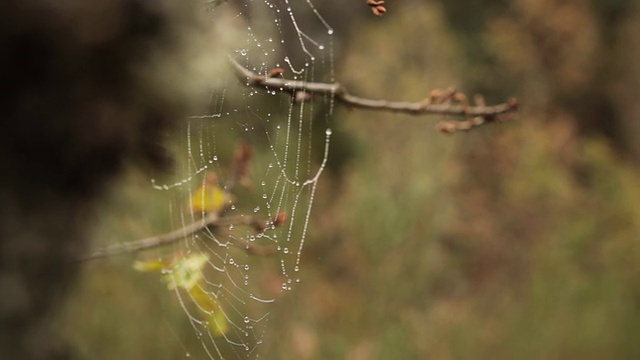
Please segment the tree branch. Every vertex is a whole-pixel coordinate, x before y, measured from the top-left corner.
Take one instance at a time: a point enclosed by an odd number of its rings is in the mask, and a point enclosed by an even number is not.
[[[432,92],[430,97],[418,102],[376,100],[363,98],[351,95],[345,87],[338,83],[325,83],[291,80],[283,78],[260,75],[246,68],[230,56],[228,58],[238,78],[247,86],[294,93],[303,92],[313,94],[329,94],[335,96],[335,100],[348,106],[355,108],[386,111],[418,115],[438,114],[450,116],[486,119],[482,123],[495,120],[497,116],[517,111],[518,103],[516,99],[510,99],[505,103],[492,106],[481,104],[470,106],[463,95],[453,90],[438,93]]]
[[[79,259],[81,262],[99,259],[122,254],[133,253],[158,247],[176,242],[205,229],[213,226],[217,227],[227,225],[243,225],[250,226],[257,230],[264,231],[267,225],[265,222],[250,216],[243,216],[221,217],[214,213],[210,213],[201,219],[176,230],[167,233],[120,244],[116,244],[103,248],[99,249]],[[265,246],[242,240],[237,240],[229,242],[236,247],[243,250],[252,255],[269,256],[275,254],[276,250],[269,246]]]
[[[444,91],[435,90],[424,100],[417,102],[374,100],[351,95],[345,87],[338,83],[326,83],[291,80],[279,77],[282,73],[282,69],[274,69],[268,76],[260,75],[246,68],[230,56],[228,58],[238,78],[247,86],[272,90],[290,92],[297,100],[304,101],[310,99],[315,94],[325,94],[334,96],[335,100],[350,107],[356,108],[404,113],[414,115],[422,115],[435,114],[467,118],[462,121],[441,121],[437,127],[441,132],[450,133],[469,130],[486,123],[495,121],[499,116],[517,111],[518,103],[514,98],[502,104],[487,107],[482,98],[477,95],[474,106],[470,106],[465,95],[452,89]],[[134,241],[115,245],[99,249],[79,260],[86,261],[127,253],[132,253],[161,246],[175,242],[211,226],[229,225],[233,224],[251,226],[258,232],[262,232],[269,224],[249,216],[221,217],[212,212],[199,220],[171,232]],[[252,255],[270,256],[275,253],[274,247],[260,245],[242,240],[235,240],[230,243]],[[241,170],[236,169],[236,175],[241,181],[247,162],[251,156],[250,151],[245,149],[236,155],[236,162],[244,161]],[[279,221],[280,213],[273,224]],[[302,93],[305,96],[294,96]]]

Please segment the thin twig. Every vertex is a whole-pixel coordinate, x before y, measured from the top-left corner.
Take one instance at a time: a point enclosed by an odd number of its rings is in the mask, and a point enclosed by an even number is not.
[[[294,93],[302,91],[313,94],[328,94],[334,96],[337,101],[354,108],[388,111],[414,115],[435,114],[464,117],[481,117],[493,120],[496,116],[516,111],[518,107],[517,99],[511,99],[505,103],[492,106],[472,106],[460,104],[444,103],[431,103],[425,100],[416,102],[377,100],[363,98],[351,95],[345,87],[338,83],[324,83],[293,80],[277,77],[269,77],[258,74],[246,68],[230,56],[228,58],[238,78],[247,86]]]
[[[293,80],[273,76],[264,76],[247,69],[232,57],[228,58],[237,76],[246,86],[259,87],[272,90],[284,91],[294,94],[301,92],[308,94],[326,94],[334,96],[335,100],[351,107],[364,109],[388,111],[417,115],[436,114],[450,116],[465,117],[469,119],[459,122],[441,122],[438,126],[439,130],[448,133],[463,130],[467,130],[485,123],[495,120],[498,116],[516,111],[518,107],[517,99],[511,99],[505,103],[488,107],[482,102],[478,101],[475,106],[471,106],[465,101],[452,102],[447,100],[443,102],[437,101],[446,98],[454,98],[456,94],[455,90],[451,90],[443,96],[433,96],[418,102],[393,101],[368,99],[355,96],[350,94],[345,87],[338,83],[324,83]],[[249,216],[221,217],[217,214],[212,213],[197,221],[171,232],[134,241],[115,245],[99,249],[79,260],[86,261],[127,253],[132,253],[153,248],[172,243],[185,238],[208,227],[234,224],[250,226],[262,233],[268,224]],[[276,253],[272,247],[259,245],[242,240],[235,240],[231,244],[251,254],[266,256]],[[277,76],[283,73],[278,71]]]
[[[266,227],[265,222],[250,216],[221,217],[214,213],[212,213],[199,220],[186,225],[179,229],[163,234],[119,244],[115,244],[104,248],[98,249],[91,253],[81,258],[80,261],[89,261],[124,254],[133,253],[158,247],[176,242],[207,228],[214,226],[216,227],[228,225],[245,225],[253,227],[255,229]],[[231,241],[231,244],[253,255],[269,256],[276,252],[268,246],[264,246],[240,240]]]

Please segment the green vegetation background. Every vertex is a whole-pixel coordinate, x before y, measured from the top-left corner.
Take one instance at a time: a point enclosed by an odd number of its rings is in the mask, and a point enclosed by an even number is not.
[[[640,163],[637,98],[640,86],[640,16],[632,1],[544,0],[512,0],[503,2],[461,1],[388,1],[388,13],[384,18],[356,17],[350,27],[343,56],[337,59],[337,77],[355,93],[374,98],[417,100],[425,97],[429,90],[454,85],[467,93],[482,92],[492,104],[515,94],[523,105],[515,120],[448,137],[434,131],[435,119],[340,109],[333,119],[334,136],[329,168],[320,181],[303,262],[302,283],[272,306],[262,359],[640,359]],[[180,359],[200,346],[174,297],[154,275],[134,273],[129,257],[89,263],[59,323],[61,334],[76,343],[80,355],[92,359]],[[148,178],[134,174],[118,187],[99,228],[99,239],[137,238],[159,228],[154,212],[169,201],[148,190]]]

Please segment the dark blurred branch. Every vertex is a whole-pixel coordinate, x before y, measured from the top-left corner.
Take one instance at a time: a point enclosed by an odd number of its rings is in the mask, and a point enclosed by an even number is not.
[[[495,120],[498,116],[516,111],[518,107],[517,99],[511,99],[505,103],[491,106],[487,106],[483,104],[469,105],[464,96],[454,90],[440,91],[435,91],[427,98],[418,102],[393,101],[368,99],[351,95],[345,87],[338,83],[323,83],[292,80],[283,78],[260,75],[246,68],[229,55],[229,60],[240,80],[247,86],[287,92],[296,95],[301,92],[307,94],[328,94],[334,96],[336,100],[350,107],[357,108],[404,113],[414,115],[420,115],[435,114],[471,118],[480,118],[484,119],[475,123],[484,123]],[[310,96],[294,96],[298,99],[310,98]],[[457,130],[466,130],[472,127],[467,125]],[[445,131],[455,131],[450,125]],[[283,73],[278,70],[277,75]]]
[[[176,242],[205,229],[212,227],[218,227],[228,225],[244,225],[253,227],[256,231],[260,232],[264,231],[271,222],[266,222],[250,216],[238,216],[220,217],[218,214],[212,213],[201,219],[176,230],[163,234],[119,244],[112,245],[107,247],[98,249],[91,253],[81,258],[80,261],[86,261],[104,258],[112,256],[137,252],[162,246]],[[275,249],[269,246],[265,246],[256,244],[242,240],[235,240],[230,243],[252,255],[268,256],[275,254]]]

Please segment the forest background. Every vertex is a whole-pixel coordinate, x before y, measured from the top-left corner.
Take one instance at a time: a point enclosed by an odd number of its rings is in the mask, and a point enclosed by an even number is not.
[[[423,98],[430,89],[454,86],[469,94],[482,93],[491,104],[516,95],[522,104],[516,118],[449,137],[435,132],[433,119],[383,113],[339,109],[331,120],[334,133],[328,167],[320,181],[305,251],[301,285],[273,304],[262,357],[269,359],[636,359],[640,357],[640,202],[640,64],[640,10],[633,0],[390,1],[386,16],[378,18],[361,2],[325,1],[317,7],[336,29],[336,78],[358,94],[396,100]],[[57,324],[84,357],[95,359],[175,359],[185,357],[185,348],[198,347],[184,313],[175,299],[156,278],[133,271],[131,256],[87,263],[80,281]],[[145,175],[133,173],[114,188],[114,198],[103,215],[96,239],[136,239],[151,233],[155,200]]]

